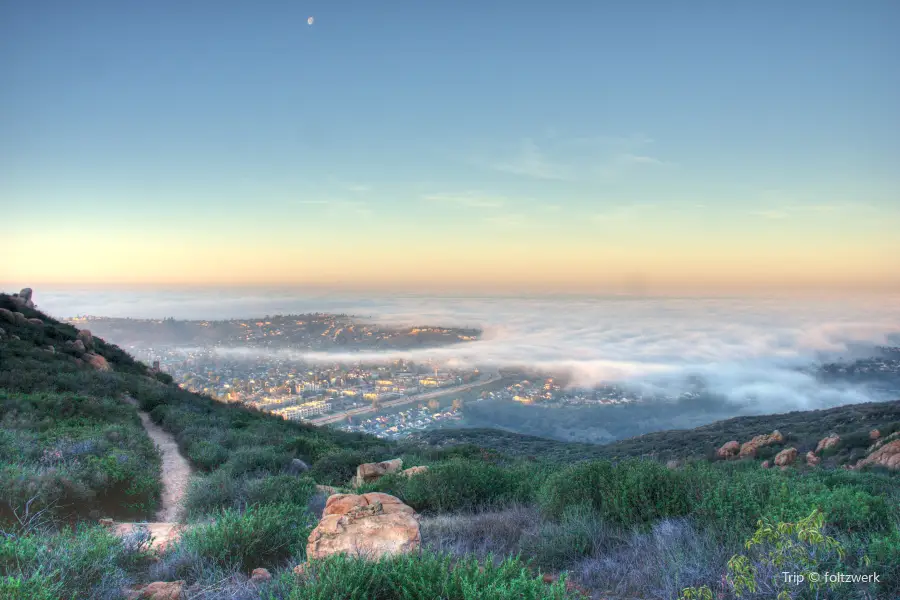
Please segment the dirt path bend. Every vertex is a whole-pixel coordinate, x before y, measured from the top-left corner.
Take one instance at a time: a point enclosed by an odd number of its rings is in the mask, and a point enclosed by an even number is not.
[[[165,431],[151,420],[149,414],[138,408],[138,413],[144,428],[149,436],[158,447],[162,458],[162,466],[161,479],[162,483],[161,506],[156,515],[156,521],[160,522],[173,523],[180,520],[183,510],[182,502],[192,471],[189,463],[180,452],[173,436]],[[135,399],[126,396],[125,401],[135,406],[139,406]]]

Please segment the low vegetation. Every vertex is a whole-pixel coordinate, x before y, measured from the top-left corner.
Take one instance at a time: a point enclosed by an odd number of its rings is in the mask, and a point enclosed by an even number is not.
[[[21,308],[0,294],[0,305],[44,323],[1,322],[5,335],[0,341],[0,598],[122,598],[126,587],[152,581],[185,580],[188,598],[235,600],[446,598],[580,598],[585,591],[599,598],[764,598],[786,592],[772,583],[770,570],[785,556],[806,557],[791,569],[880,574],[880,582],[818,588],[791,586],[787,598],[900,598],[900,489],[896,473],[876,468],[849,470],[837,468],[868,452],[870,428],[889,434],[900,420],[900,402],[856,406],[817,412],[734,419],[688,431],[651,434],[605,446],[570,444],[492,431],[442,431],[405,445],[293,423],[184,391],[111,345],[95,339],[95,349],[113,368],[104,372],[79,363],[69,348],[78,331],[37,312]],[[394,494],[421,514],[422,551],[374,562],[337,556],[304,564],[306,541],[321,512],[321,485],[347,486],[360,463],[396,458],[429,469],[414,476],[388,475],[360,489]],[[158,505],[160,460],[127,396],[173,437],[196,471],[185,499],[186,534],[152,560],[149,535],[139,528],[123,539],[96,525],[98,517],[149,521]],[[790,444],[804,453],[832,431],[842,440],[822,453],[822,466],[761,469],[760,462]],[[714,460],[714,450],[731,439],[742,441],[775,428],[784,433],[784,441],[747,460]],[[271,571],[271,580],[253,580],[250,573],[261,567]]]

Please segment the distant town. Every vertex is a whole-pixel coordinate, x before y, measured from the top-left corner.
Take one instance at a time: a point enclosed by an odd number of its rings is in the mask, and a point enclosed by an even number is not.
[[[351,352],[355,349],[410,349],[475,341],[480,338],[480,330],[433,327],[386,328],[360,322],[345,315],[314,314],[270,317],[249,320],[213,321],[146,320],[81,317],[67,320],[123,347],[142,360],[171,375],[184,388],[228,403],[240,403],[281,417],[394,439],[429,429],[466,426],[466,407],[484,400],[499,401],[546,408],[627,404],[653,399],[680,400],[698,398],[705,393],[701,383],[674,396],[645,396],[627,387],[609,384],[586,388],[571,387],[562,375],[507,369],[450,366],[432,361],[397,360],[375,363],[339,361],[307,361],[271,350]],[[900,348],[881,348],[872,357],[818,365],[809,372],[823,379],[861,383],[900,393]]]

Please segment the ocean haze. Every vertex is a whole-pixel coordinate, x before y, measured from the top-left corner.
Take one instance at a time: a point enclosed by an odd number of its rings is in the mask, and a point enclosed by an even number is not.
[[[315,353],[285,350],[276,355],[311,361],[378,361],[398,358],[439,360],[458,365],[517,366],[570,375],[570,384],[584,386],[613,382],[652,392],[675,394],[688,388],[700,376],[709,392],[751,412],[779,412],[885,399],[885,392],[856,383],[824,383],[805,368],[827,360],[847,359],[868,353],[874,346],[900,343],[900,304],[897,297],[885,295],[846,295],[839,298],[783,297],[756,298],[566,297],[462,297],[386,296],[240,289],[179,291],[42,290],[36,298],[41,308],[58,317],[83,315],[144,318],[223,319],[316,312],[349,314],[380,324],[482,327],[484,334],[481,341],[414,351],[359,353]],[[222,353],[260,352],[255,349],[225,348]]]

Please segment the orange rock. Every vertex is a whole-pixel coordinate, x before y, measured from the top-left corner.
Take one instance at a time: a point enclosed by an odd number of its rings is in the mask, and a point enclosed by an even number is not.
[[[406,469],[400,472],[400,475],[407,477],[427,472],[430,468],[427,466],[415,466]]]
[[[817,456],[814,452],[811,451],[806,453],[806,461],[808,466],[818,466],[821,462],[821,458]]]
[[[140,594],[136,597],[142,600],[180,600],[183,596],[183,588],[186,581],[180,580],[173,582],[154,582],[135,590]]]
[[[875,465],[884,467],[890,469],[900,469],[900,438],[883,445],[874,451],[867,457],[859,461],[853,468],[860,468],[867,465]]]
[[[358,466],[356,476],[352,482],[354,486],[359,486],[365,483],[370,483],[376,481],[386,474],[399,472],[402,468],[402,459],[399,458],[377,463],[365,463]]]
[[[255,568],[252,572],[250,577],[251,581],[258,584],[270,581],[272,578],[272,576],[268,570],[264,568]]]
[[[107,371],[112,370],[105,358],[97,354],[93,353],[85,353],[83,358],[87,363],[97,370],[102,371]]]
[[[797,449],[792,447],[793,448],[787,448],[779,452],[774,459],[774,463],[776,466],[785,467],[793,464],[797,456]]]
[[[777,429],[772,434],[756,436],[749,441],[741,445],[739,453],[740,458],[752,457],[756,455],[757,450],[761,447],[781,443],[785,440],[783,436]]]
[[[820,440],[816,448],[815,453],[819,453],[822,451],[832,447],[836,445],[840,440],[840,436],[833,434]]]
[[[322,519],[310,535],[307,546],[307,558],[311,560],[320,559],[333,554],[345,554],[372,559],[415,551],[421,546],[421,536],[418,520],[414,511],[395,497],[377,492],[360,496],[344,495],[336,500],[329,499],[333,510],[347,510],[342,513],[329,512],[328,504]]]
[[[733,458],[738,455],[740,449],[740,445],[738,441],[734,440],[728,442],[722,446],[717,450],[716,455],[720,458],[726,459]]]

